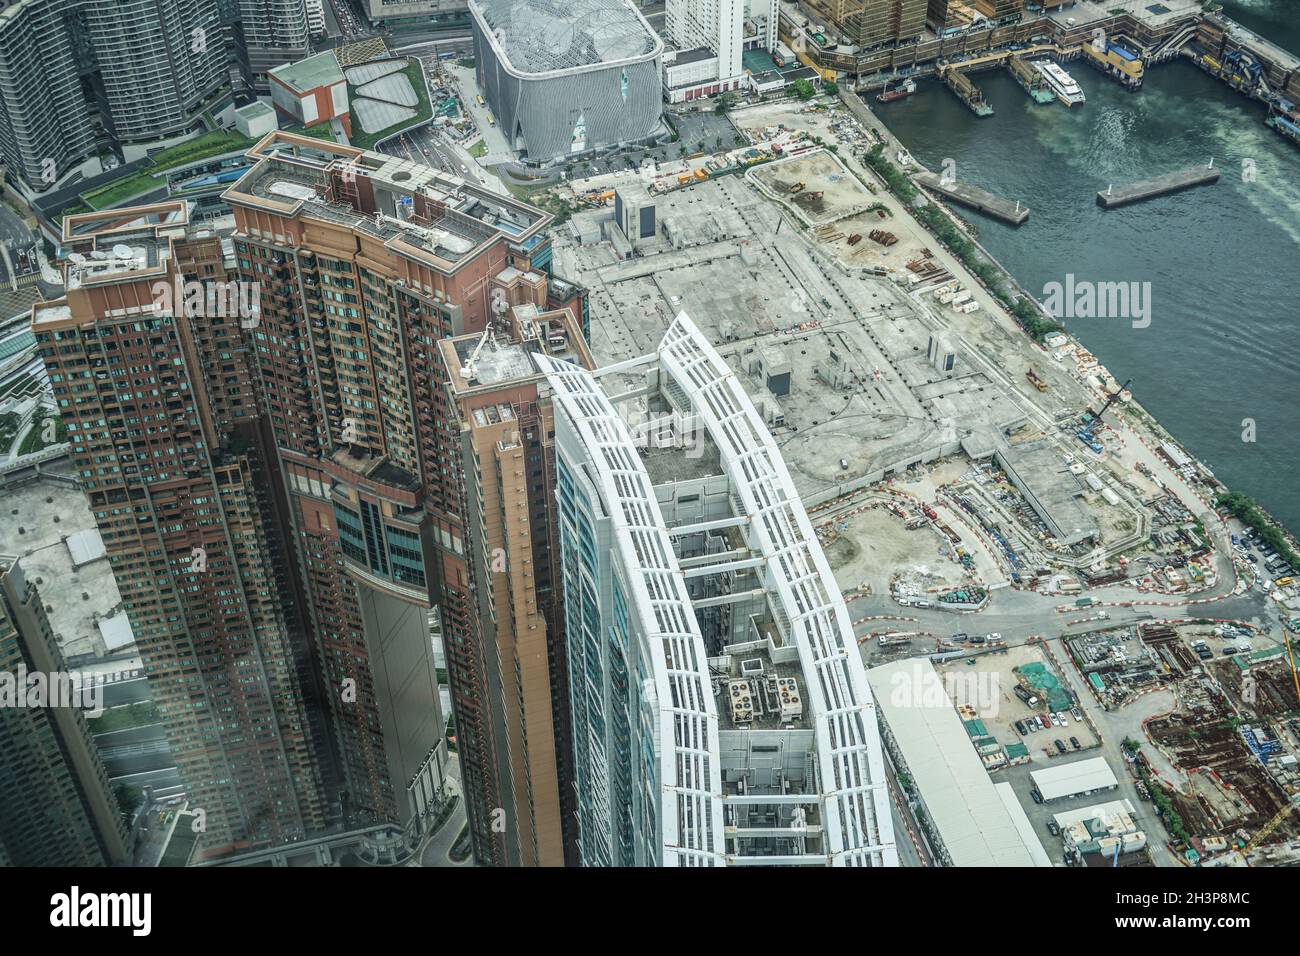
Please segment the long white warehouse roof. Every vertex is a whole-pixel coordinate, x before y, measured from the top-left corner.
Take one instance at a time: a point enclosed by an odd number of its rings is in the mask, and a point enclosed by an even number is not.
[[[1030,776],[1043,799],[1047,801],[1117,786],[1118,782],[1107,761],[1101,756],[1031,772]]]
[[[1005,800],[990,778],[936,672],[928,659],[909,659],[875,667],[866,672],[878,706],[954,866],[1032,867],[1050,865],[1046,854],[1028,822],[1018,804]]]

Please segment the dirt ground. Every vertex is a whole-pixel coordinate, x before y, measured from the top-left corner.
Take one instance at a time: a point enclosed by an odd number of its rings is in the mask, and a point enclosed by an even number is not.
[[[797,209],[806,220],[815,225],[836,221],[851,211],[875,202],[873,194],[830,153],[823,151],[761,165],[750,174],[783,202]]]
[[[966,581],[961,566],[950,557],[945,538],[930,524],[914,530],[906,530],[903,519],[887,509],[882,500],[860,512],[835,520],[835,530],[823,539],[823,547],[841,590],[849,590],[867,587],[874,593],[888,593],[890,577],[896,570],[923,567],[945,585],[956,585]]]

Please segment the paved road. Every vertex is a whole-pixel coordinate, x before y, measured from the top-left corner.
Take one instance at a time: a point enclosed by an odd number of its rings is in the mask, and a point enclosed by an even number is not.
[[[33,234],[24,222],[22,217],[6,203],[0,201],[0,240],[7,240],[12,242],[16,252],[30,245],[34,242]]]
[[[460,786],[460,770],[458,758],[454,754],[449,761],[447,772],[447,792],[456,797],[456,805],[449,817],[435,833],[426,838],[426,842],[417,853],[417,860],[411,861],[408,865],[430,867],[466,867],[474,865],[472,856],[461,862],[452,860],[449,854],[451,849],[466,823],[464,804]]]

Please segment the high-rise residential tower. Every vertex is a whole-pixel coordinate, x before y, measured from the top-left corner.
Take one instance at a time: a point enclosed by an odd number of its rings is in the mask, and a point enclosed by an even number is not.
[[[499,310],[483,333],[446,339],[440,343],[455,420],[459,425],[463,456],[462,513],[467,516],[467,565],[478,599],[478,620],[482,643],[497,650],[486,658],[491,682],[500,684],[500,721],[508,761],[519,862],[528,865],[561,865],[572,841],[574,793],[571,787],[567,679],[558,588],[559,569],[554,524],[554,472],[553,427],[549,407],[539,402],[540,371],[531,356],[544,355],[589,368],[593,365],[579,325],[569,309],[546,310],[542,301],[543,276],[516,272],[502,278]]]
[[[517,617],[540,603],[537,577],[520,558],[499,595],[483,595],[493,584],[480,573],[488,494],[468,468],[466,424],[478,402],[516,404],[522,421],[535,383],[506,377],[483,394],[442,340],[481,335],[525,305],[538,310],[529,327],[579,344],[586,299],[581,289],[550,277],[549,214],[461,179],[406,160],[276,132],[253,149],[253,168],[224,194],[236,217],[235,247],[241,276],[262,285],[260,324],[250,333],[258,398],[276,447],[295,547],[351,810],[361,818],[419,822],[439,791],[445,754],[429,638],[431,620],[444,641],[464,796],[477,858],[487,864],[555,862],[561,858],[557,761],[550,696],[539,685],[537,668],[551,668],[545,627],[534,632]],[[498,503],[537,511],[533,434],[512,464],[530,476]],[[529,550],[516,529],[507,545],[517,556]],[[501,623],[506,607],[516,616],[510,628]],[[479,357],[480,372],[488,370],[487,345]],[[350,702],[337,691],[346,685],[357,693]]]
[[[96,82],[92,84],[107,133],[119,142],[129,143],[185,133],[194,123],[198,114],[229,95],[226,66],[229,56],[215,0],[120,0],[108,3],[79,2],[79,20],[94,60]]]
[[[0,154],[13,174],[31,183],[48,185],[70,165],[93,153],[95,138],[90,108],[81,88],[81,59],[75,39],[76,8],[62,0],[22,0],[0,8]]]
[[[0,683],[0,695],[20,695],[0,706],[0,865],[35,866],[111,866],[128,861],[127,834],[105,770],[81,709],[79,688],[73,686],[34,582],[27,580],[17,559],[0,555]],[[28,679],[39,674],[40,700],[27,699],[29,691],[39,686]]]
[[[655,354],[590,373],[568,363],[541,356],[554,405],[556,476],[581,862],[586,865],[769,865],[896,866],[897,855],[875,706],[843,599],[771,435],[733,371],[683,314],[670,327]]]
[[[114,144],[133,144],[190,132],[204,111],[217,110],[232,99],[228,68],[232,55],[230,27],[221,19],[219,3],[229,0],[17,0],[0,8],[0,153],[12,172],[36,189],[48,189],[72,167]]]
[[[184,282],[207,289],[226,282],[229,268],[218,236],[189,222],[184,201],[69,217],[63,222],[66,298],[33,306],[33,328],[71,444],[71,454],[103,539],[160,716],[209,853],[296,840],[326,824],[320,761],[304,701],[305,639],[278,536],[281,522],[267,468],[274,460],[245,407],[247,375],[239,370],[241,351],[221,344],[239,342],[240,322],[257,323],[256,301],[192,308]],[[197,271],[185,276],[182,262]]]
[[[310,37],[307,13],[304,0],[237,0],[239,31],[251,70],[259,87],[266,87],[265,73],[271,68],[302,58],[310,52]]]

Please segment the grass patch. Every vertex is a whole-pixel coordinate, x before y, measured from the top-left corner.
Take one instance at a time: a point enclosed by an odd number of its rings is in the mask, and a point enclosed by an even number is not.
[[[331,143],[335,142],[331,127],[332,123],[328,121],[316,124],[310,127],[294,127],[286,130],[286,132],[301,136],[313,138]]]
[[[206,133],[194,139],[160,151],[149,158],[148,165],[123,178],[82,194],[79,199],[93,210],[109,208],[135,196],[165,186],[165,182],[159,180],[159,174],[178,167],[227,153],[247,150],[257,141],[233,132],[219,130]]]
[[[55,417],[55,430],[52,442],[46,442],[44,438],[45,428],[44,423],[48,416],[47,410],[43,407],[39,407],[33,415],[30,428],[20,444],[18,451],[19,456],[33,453],[41,450],[51,444],[58,444],[66,441],[66,427],[60,418]]]
[[[0,453],[6,453],[17,436],[20,425],[20,418],[15,412],[0,413]]]
[[[158,722],[158,714],[155,704],[151,701],[143,701],[105,710],[102,716],[88,720],[92,734],[96,735],[138,727]]]
[[[351,145],[363,149],[373,149],[377,143],[415,125],[428,121],[433,116],[422,66],[418,60],[414,60],[402,71],[407,77],[417,96],[416,115],[412,119],[401,121],[374,134],[361,132],[359,119],[357,120],[354,133],[351,138]],[[349,102],[353,102],[357,95],[357,88],[348,83]]]
[[[568,202],[555,195],[552,185],[534,186],[520,186],[506,177],[501,177],[509,192],[517,199],[550,213],[555,217],[553,226],[558,226],[567,221],[573,211]]]
[[[478,158],[487,154],[488,150],[484,139],[480,139],[467,149],[471,156]]]

